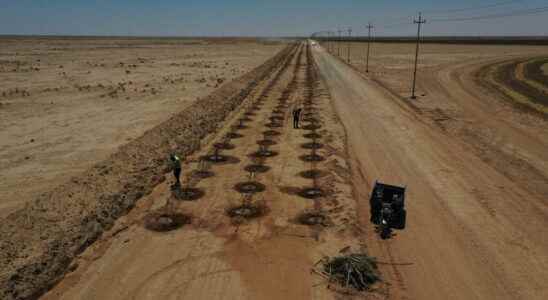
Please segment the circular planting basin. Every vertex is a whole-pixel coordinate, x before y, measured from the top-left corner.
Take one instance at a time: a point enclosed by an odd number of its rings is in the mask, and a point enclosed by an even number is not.
[[[327,172],[316,169],[313,169],[305,171],[299,173],[300,176],[304,178],[311,179],[315,179],[323,177],[327,175],[328,174]]]
[[[222,150],[230,150],[235,148],[235,146],[234,145],[227,142],[221,142],[213,144],[214,148]]]
[[[320,128],[321,128],[321,126],[317,124],[310,124],[305,126],[304,125],[303,129],[308,130],[316,130]]]
[[[316,118],[312,117],[305,117],[303,120],[303,121],[315,124],[320,122],[320,120]]]
[[[268,123],[264,126],[271,128],[279,128],[283,126],[283,124],[281,123]]]
[[[272,157],[278,155],[278,153],[274,151],[267,149],[261,149],[257,151],[252,153],[251,156],[254,157]]]
[[[201,159],[206,161],[214,163],[218,163],[227,162],[229,158],[228,156],[220,154],[209,154],[211,155],[206,155],[201,157]]]
[[[246,125],[242,123],[239,123],[235,125],[234,124],[233,128],[238,129],[246,129],[249,127],[247,126]]]
[[[226,137],[230,139],[235,139],[243,137],[243,135],[235,132],[230,132],[226,134]]]
[[[310,188],[306,188],[302,189],[299,193],[300,196],[306,198],[313,199],[317,198],[322,197],[324,196],[324,192],[320,189],[318,188],[312,187]]]
[[[262,184],[258,182],[253,181],[249,181],[247,182],[243,182],[239,183],[234,186],[234,189],[241,193],[249,194],[258,193],[264,191],[266,187]]]
[[[263,134],[263,135],[268,136],[275,136],[280,135],[280,132],[273,130],[266,130],[268,131],[264,131]]]
[[[283,121],[284,119],[284,117],[282,116],[277,115],[273,115],[269,118],[272,122],[279,121]]]
[[[242,204],[244,205],[237,206],[227,209],[227,215],[232,218],[238,218],[249,219],[259,217],[265,214],[266,210],[266,207],[260,205],[248,204]]]
[[[179,200],[190,201],[196,200],[204,196],[204,191],[200,189],[196,188],[177,188],[173,190],[174,197]]]
[[[190,216],[178,213],[157,212],[153,212],[144,217],[144,224],[145,228],[152,231],[163,232],[171,231],[179,228],[186,224],[190,224],[191,220]]]
[[[323,144],[315,142],[312,142],[303,144],[302,145],[301,147],[305,149],[319,149],[323,147]]]
[[[322,137],[320,134],[316,133],[307,133],[309,134],[304,134],[303,137],[310,139],[318,139]]]
[[[195,178],[198,178],[203,179],[212,177],[215,175],[212,171],[202,170],[196,170],[192,172],[191,176]]]
[[[318,225],[327,226],[328,224],[328,218],[324,215],[322,213],[316,212],[307,212],[300,214],[297,218],[298,223],[311,226]]]
[[[276,145],[277,143],[276,141],[269,139],[265,139],[257,141],[257,144],[261,146],[269,146]]]
[[[302,160],[308,162],[317,162],[325,160],[325,158],[324,157],[317,154],[306,154],[308,155],[303,155],[299,157]]]
[[[248,172],[259,173],[264,173],[270,170],[270,167],[265,165],[259,164],[250,164],[252,165],[248,165],[243,169]]]

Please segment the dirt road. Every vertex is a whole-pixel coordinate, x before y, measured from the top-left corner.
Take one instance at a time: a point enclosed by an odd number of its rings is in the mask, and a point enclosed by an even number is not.
[[[548,276],[548,208],[542,195],[526,190],[485,162],[466,146],[426,122],[401,99],[392,95],[373,81],[368,80],[319,48],[315,48],[314,53],[322,75],[326,78],[336,109],[346,129],[354,184],[358,191],[361,221],[367,223],[369,216],[367,199],[372,183],[377,179],[390,183],[408,185],[408,228],[392,239],[385,241],[378,240],[370,225],[368,231],[368,249],[371,254],[391,263],[384,268],[384,273],[393,284],[390,290],[390,298],[423,299],[545,299],[548,295],[546,280]]]
[[[307,299],[331,299],[335,294],[326,288],[326,282],[323,277],[310,273],[314,263],[326,255],[337,255],[342,248],[357,251],[361,249],[355,233],[357,223],[356,208],[349,179],[350,172],[345,159],[345,135],[312,62],[311,54],[303,43],[284,64],[252,92],[239,112],[228,119],[225,127],[215,138],[205,141],[203,151],[188,159],[184,166],[183,191],[204,192],[193,201],[180,200],[186,195],[170,190],[171,179],[158,185],[150,195],[142,199],[129,215],[121,218],[114,227],[74,262],[75,271],[68,275],[43,298],[48,299]],[[155,232],[144,229],[143,220],[158,210],[188,214],[192,217],[192,224],[170,232]],[[254,207],[266,206],[265,214],[253,219],[229,218],[226,211],[244,204]],[[298,105],[305,107],[305,120],[302,129],[292,129],[291,110]],[[297,219],[305,212],[314,212],[324,216],[324,220],[313,226],[302,225]],[[218,163],[210,163],[213,147],[222,148]],[[301,171],[320,170],[315,179],[309,179]],[[312,133],[320,136],[313,143],[307,135]],[[319,194],[306,192],[314,187]],[[250,165],[256,167],[256,172],[249,172]],[[270,145],[261,151],[260,145]]]
[[[502,76],[497,65],[545,57],[548,52],[548,46],[508,45],[470,45],[422,44],[421,48],[417,81],[417,99],[405,102],[421,115],[421,119],[442,131],[452,139],[460,140],[470,146],[469,150],[499,172],[540,197],[548,196],[548,123],[546,118],[531,112],[529,105],[522,105],[521,102],[533,102],[520,96],[516,99],[510,98],[499,90],[505,90],[512,87],[505,87],[490,78]],[[411,81],[413,73],[415,44],[374,43],[371,47],[372,51],[370,71],[366,76],[402,98],[409,98],[411,91]],[[365,75],[364,53],[366,52],[367,43],[351,43],[351,64]]]

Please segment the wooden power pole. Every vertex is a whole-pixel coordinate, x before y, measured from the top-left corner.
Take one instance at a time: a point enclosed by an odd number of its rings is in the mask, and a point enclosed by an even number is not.
[[[328,43],[328,52],[331,53],[332,51],[332,47],[331,32],[329,31],[327,31]]]
[[[416,92],[416,83],[417,67],[418,63],[419,47],[420,41],[421,25],[427,22],[422,17],[422,16],[421,12],[419,12],[419,16],[418,20],[414,20],[414,23],[418,25],[417,35],[416,46],[416,51],[414,68],[413,83],[412,90],[412,94],[411,98],[416,100],[415,90]]]
[[[342,35],[341,37],[342,30],[339,29],[338,32],[338,38],[339,42],[337,44],[337,54],[340,58],[340,45],[342,41]]]
[[[369,61],[370,51],[371,33],[371,29],[375,27],[370,24],[372,23],[369,23],[366,27],[368,30],[368,42],[367,46],[366,63],[366,73],[368,73],[369,69]]]
[[[351,40],[351,35],[352,29],[350,28],[348,28],[348,36],[349,38],[347,44],[347,63],[350,64],[350,56]]]

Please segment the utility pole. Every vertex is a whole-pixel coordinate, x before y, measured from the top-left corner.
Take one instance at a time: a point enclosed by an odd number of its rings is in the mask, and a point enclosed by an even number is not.
[[[337,54],[340,58],[340,45],[342,41],[342,35],[341,37],[342,30],[338,29],[339,38],[337,39],[339,40],[337,44]]]
[[[427,22],[426,21],[426,20],[422,18],[422,15],[420,11],[418,20],[414,20],[414,23],[419,25],[418,26],[417,34],[416,49],[415,61],[414,70],[413,83],[412,90],[412,94],[411,99],[416,99],[415,91],[416,87],[416,83],[417,67],[418,61],[419,47],[420,41],[421,25]]]
[[[331,44],[330,52],[333,53],[334,51],[334,43],[333,39],[334,35],[334,32],[330,31],[329,32]]]
[[[350,28],[348,28],[348,33],[349,39],[347,45],[347,63],[350,64],[350,54],[351,40],[350,40],[352,29]]]
[[[329,31],[326,31],[325,34],[326,34],[327,44],[327,51],[330,52],[330,46],[331,48],[330,44],[331,44]]]
[[[327,41],[327,51],[330,52],[331,44],[330,46],[331,42],[330,39],[330,35],[329,31],[326,31]]]
[[[330,31],[328,31],[326,32],[327,36],[328,44],[327,50],[330,54],[331,50],[331,36]]]
[[[372,23],[367,23],[369,24],[365,27],[368,29],[368,42],[367,46],[366,63],[366,73],[368,73],[369,69],[369,61],[370,49],[371,33],[371,29],[375,27],[370,24]]]

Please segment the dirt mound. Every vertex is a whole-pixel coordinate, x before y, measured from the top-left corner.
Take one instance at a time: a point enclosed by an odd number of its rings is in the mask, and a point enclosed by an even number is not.
[[[260,217],[266,214],[269,210],[264,201],[258,201],[254,203],[243,203],[245,204],[230,207],[226,210],[226,214],[231,218],[233,223],[237,224],[244,223],[246,220]]]
[[[116,219],[130,210],[138,199],[152,191],[153,187],[164,180],[165,162],[166,153],[176,152],[183,156],[187,156],[197,150],[202,139],[218,130],[221,124],[231,112],[237,109],[252,89],[283,61],[293,48],[289,46],[260,66],[229,84],[224,85],[206,98],[196,102],[186,109],[158,126],[148,131],[141,137],[123,146],[106,160],[64,184],[28,203],[26,207],[11,214],[0,224],[0,299],[23,299],[36,298],[58,281],[66,272],[72,259],[90,245],[106,230],[112,227]]]
[[[264,173],[270,170],[270,167],[262,164],[252,164],[247,166],[243,169],[249,172],[260,173]]]
[[[185,225],[191,223],[191,217],[183,214],[177,213],[172,213],[161,211],[151,213],[145,217],[144,222],[144,227],[152,231],[163,232],[171,231],[180,228]]]
[[[323,213],[319,211],[305,211],[297,216],[296,221],[300,224],[312,226],[317,225],[325,226],[329,226],[330,224],[329,218]]]
[[[178,185],[177,185],[173,187],[172,188],[172,193],[175,198],[175,199],[179,200],[188,201],[193,201],[197,200],[202,197],[205,193],[202,189],[196,188],[184,188]]]
[[[252,181],[246,181],[248,182],[243,182],[239,183],[234,186],[234,189],[238,191],[238,192],[250,194],[257,193],[264,191],[266,189],[265,185],[258,182]]]
[[[315,169],[310,169],[312,170],[308,170],[300,172],[299,175],[304,178],[310,179],[314,179],[323,177],[328,175],[328,173],[327,172]]]

